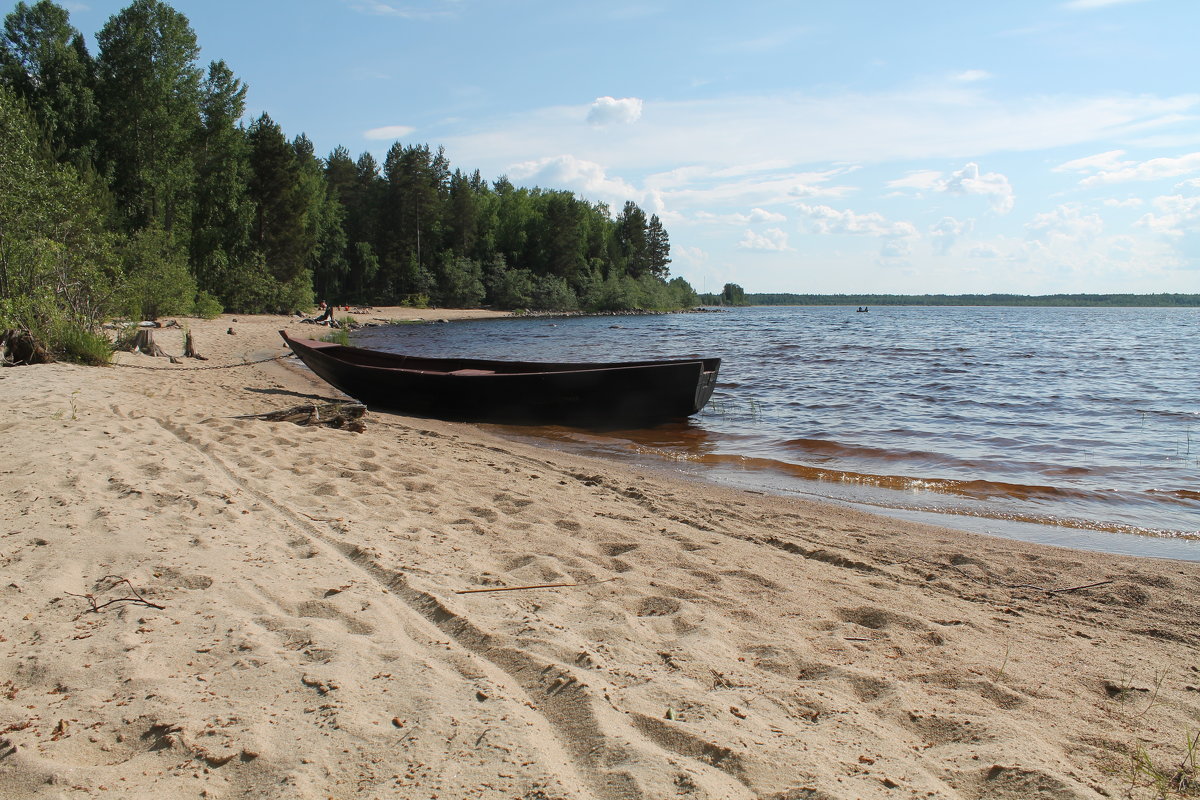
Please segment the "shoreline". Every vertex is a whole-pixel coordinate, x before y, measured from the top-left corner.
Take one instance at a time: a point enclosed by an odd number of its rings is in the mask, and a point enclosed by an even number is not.
[[[777,797],[1096,798],[1129,793],[1135,752],[1168,770],[1179,763],[1200,710],[1196,663],[1200,565],[1058,549],[909,522],[821,503],[693,482],[500,437],[471,425],[369,412],[364,434],[243,418],[338,393],[284,360],[202,371],[284,352],[276,331],[313,332],[294,318],[229,316],[184,322],[206,362],[179,364],[123,353],[116,359],[145,369],[44,365],[0,370],[0,397],[19,413],[4,423],[7,495],[0,502],[3,611],[0,621],[0,795],[30,797],[207,795],[211,797]],[[170,353],[182,352],[182,329],[162,329],[155,338]],[[152,606],[128,599],[93,613],[88,602],[128,598],[131,587]],[[405,309],[440,320],[455,312]]]

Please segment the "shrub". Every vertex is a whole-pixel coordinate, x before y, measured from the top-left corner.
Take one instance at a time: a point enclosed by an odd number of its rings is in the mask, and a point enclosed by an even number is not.
[[[126,315],[132,319],[155,319],[163,315],[184,315],[192,313],[197,295],[197,284],[188,269],[185,253],[175,244],[172,235],[156,227],[148,227],[132,234],[122,249],[121,258],[125,268],[126,278],[123,307]]]
[[[195,316],[207,319],[213,319],[219,316],[225,310],[218,300],[206,291],[200,291],[196,298],[193,307],[193,313]]]
[[[63,319],[54,327],[49,342],[50,347],[61,359],[77,363],[96,366],[110,363],[113,351],[113,343],[103,334],[96,333],[78,324]]]

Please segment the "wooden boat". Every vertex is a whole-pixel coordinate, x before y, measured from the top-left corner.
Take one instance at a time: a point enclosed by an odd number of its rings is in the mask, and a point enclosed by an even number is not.
[[[279,331],[288,346],[313,372],[346,394],[372,406],[435,417],[502,422],[546,422],[605,427],[644,425],[686,417],[702,409],[712,394],[720,364],[719,358],[613,363],[544,363],[408,356],[306,339],[295,339]]]

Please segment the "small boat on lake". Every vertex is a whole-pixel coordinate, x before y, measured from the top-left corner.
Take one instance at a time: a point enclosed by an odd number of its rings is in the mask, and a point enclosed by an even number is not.
[[[611,363],[548,363],[409,356],[307,339],[295,339],[279,331],[288,346],[317,375],[346,394],[371,406],[434,417],[483,421],[555,423],[610,427],[642,426],[687,417],[703,408],[713,392],[721,359],[709,358]]]

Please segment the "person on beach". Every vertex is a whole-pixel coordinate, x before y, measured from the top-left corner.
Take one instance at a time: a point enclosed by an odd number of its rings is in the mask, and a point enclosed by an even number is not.
[[[331,323],[333,320],[333,313],[336,306],[332,304],[326,305],[322,302],[322,306],[324,309],[323,313],[315,320],[316,323],[323,324]]]

